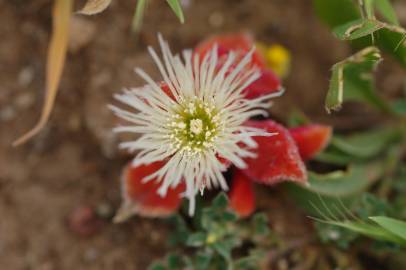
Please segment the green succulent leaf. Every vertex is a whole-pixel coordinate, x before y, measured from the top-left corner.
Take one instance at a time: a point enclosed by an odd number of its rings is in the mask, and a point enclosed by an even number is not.
[[[220,193],[220,194],[215,197],[212,204],[212,208],[216,210],[225,210],[227,208],[228,204],[228,200],[227,195],[223,192]]]
[[[364,191],[375,181],[376,181],[381,174],[382,170],[382,166],[376,163],[372,163],[368,166],[362,165],[353,165],[346,171],[337,171],[325,174],[319,174],[312,172],[309,173],[309,184],[307,189],[313,192],[323,195],[339,197],[353,195]]]
[[[347,39],[344,34],[348,30],[348,37],[355,38],[359,35],[364,36],[353,41],[352,45],[358,48],[362,48],[373,45],[378,47],[395,57],[402,65],[406,67],[406,58],[405,33],[404,29],[400,28],[392,7],[388,0],[377,0],[373,1],[376,9],[389,23],[382,22],[369,18],[366,19],[362,18],[357,5],[358,1],[344,0],[314,0],[313,3],[316,13],[324,23],[335,29],[336,35],[344,39]],[[374,38],[368,37],[370,30],[378,29],[374,33]],[[354,33],[349,27],[353,27],[358,24],[358,32]],[[361,22],[373,20],[376,22],[367,22],[364,26]]]
[[[333,137],[331,144],[341,151],[349,155],[360,158],[371,158],[376,156],[386,149],[387,149],[388,145],[398,139],[401,135],[400,131],[394,127],[388,127],[383,129],[371,130],[366,132],[350,135],[352,136],[339,136],[337,135]]]
[[[154,264],[147,269],[149,270],[167,270],[167,268],[163,265],[159,263],[156,263]]]
[[[332,76],[326,98],[325,105],[327,111],[338,110],[341,108],[343,101],[350,100],[365,102],[382,111],[390,112],[390,106],[380,97],[375,92],[372,73],[381,60],[380,50],[375,47],[368,47],[364,49],[346,59],[334,65],[332,71]]]
[[[354,4],[352,0],[313,0],[313,4],[315,12],[320,18],[324,22],[328,24],[332,28],[357,19],[361,17],[360,16],[359,9]],[[341,12],[337,12],[338,9]]]
[[[284,184],[291,197],[296,201],[298,205],[304,209],[313,216],[322,217],[326,219],[335,219],[343,215],[348,209],[352,209],[359,199],[359,195],[370,187],[374,183],[378,180],[382,173],[383,166],[379,163],[374,162],[366,164],[353,165],[346,171],[340,171],[324,174],[309,173],[309,185],[303,186],[292,183],[286,183]]]
[[[375,6],[379,13],[383,14],[381,15],[390,23],[399,26],[400,24],[395,11],[389,0],[375,0],[374,2]]]
[[[193,247],[198,247],[203,246],[206,242],[207,237],[206,233],[202,232],[195,232],[197,233],[190,234],[186,242],[186,245]]]
[[[269,229],[268,220],[267,216],[263,213],[258,213],[253,216],[253,222],[254,230],[255,234],[262,235],[266,235],[270,231]]]
[[[404,240],[403,244],[406,245],[406,222],[404,221],[399,220],[384,216],[377,216],[373,217],[369,217],[370,219],[391,233],[403,239]]]
[[[381,23],[375,20],[371,20],[357,19],[357,20],[349,22],[343,25],[341,25],[332,30],[334,33],[339,39],[344,40],[352,40],[356,39],[370,35],[379,30],[385,27],[384,24]]]
[[[212,256],[211,254],[201,253],[196,256],[196,270],[204,270],[209,269],[210,262],[212,261]]]

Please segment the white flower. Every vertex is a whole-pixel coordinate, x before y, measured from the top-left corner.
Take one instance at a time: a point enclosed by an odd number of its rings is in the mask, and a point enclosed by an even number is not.
[[[243,90],[260,77],[260,71],[250,65],[253,49],[238,62],[234,53],[230,53],[223,64],[219,64],[216,46],[201,59],[189,50],[182,51],[183,61],[179,55],[173,55],[165,41],[159,36],[163,62],[153,49],[149,48],[150,53],[159,69],[164,82],[170,90],[170,95],[164,92],[159,85],[141,69],[136,68],[136,73],[146,81],[146,87],[124,90],[123,94],[114,95],[116,99],[132,108],[134,113],[114,106],[109,106],[118,116],[128,121],[128,125],[115,128],[115,132],[133,132],[141,135],[137,140],[120,143],[120,147],[132,152],[139,151],[133,162],[134,166],[165,160],[165,165],[159,170],[145,178],[144,181],[155,179],[161,183],[158,193],[164,197],[169,187],[175,187],[184,180],[186,184],[185,196],[190,200],[189,214],[193,215],[195,206],[195,196],[199,190],[220,186],[224,190],[228,189],[226,181],[222,174],[227,168],[218,158],[222,158],[229,161],[239,168],[245,168],[244,158],[255,158],[256,144],[252,136],[268,136],[273,135],[260,129],[244,126],[244,122],[256,115],[267,115],[266,109],[270,107],[270,103],[265,101],[273,97],[280,96],[281,92],[271,94],[252,100],[244,99]]]

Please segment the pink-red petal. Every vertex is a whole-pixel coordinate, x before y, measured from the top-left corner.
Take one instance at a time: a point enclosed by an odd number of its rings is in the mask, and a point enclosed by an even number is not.
[[[313,158],[317,154],[323,150],[328,144],[331,138],[332,133],[332,129],[330,126],[315,124],[303,126],[289,129],[289,130],[299,149],[300,154],[303,160],[307,160]]]
[[[281,91],[281,82],[277,76],[276,76],[272,70],[268,69],[265,69],[261,70],[261,77],[252,83],[244,90],[245,96],[248,99],[252,99],[266,95]]]
[[[283,181],[294,181],[303,183],[307,181],[307,174],[305,166],[300,156],[299,151],[295,143],[288,130],[281,125],[271,120],[264,121],[251,121],[247,122],[247,125],[253,127],[262,129],[270,133],[277,133],[272,136],[258,136],[253,138],[259,146],[254,150],[258,156],[255,158],[248,158],[245,160],[248,166],[243,172],[254,181],[266,184],[274,184]]]
[[[242,59],[254,46],[254,42],[251,36],[245,33],[240,33],[236,34],[232,34],[215,36],[198,45],[195,51],[202,59],[216,44],[219,60],[219,67],[222,65],[231,51],[236,54],[237,59]],[[254,66],[260,69],[261,77],[248,86],[245,91],[246,98],[252,99],[279,91],[281,87],[281,83],[279,79],[272,70],[266,68],[265,60],[259,50],[255,49],[251,62],[247,67],[248,69]],[[231,72],[234,67],[233,65],[228,72]]]
[[[233,34],[226,34],[214,36],[206,40],[201,43],[196,47],[195,52],[199,54],[201,58],[205,55],[217,44],[219,58],[227,56],[231,51],[237,54],[237,58],[241,58],[255,46],[252,36],[246,33],[235,33]],[[255,65],[261,68],[265,68],[266,62],[259,50],[255,49],[252,59],[251,64]]]
[[[245,175],[241,171],[237,170],[236,171],[232,179],[231,185],[231,189],[229,193],[230,208],[234,210],[238,215],[242,217],[246,217],[250,215],[254,212],[255,208],[255,196],[253,188],[253,182]]]
[[[130,164],[123,169],[122,178],[122,198],[123,200],[121,208],[115,218],[116,222],[124,221],[129,217],[134,214],[147,217],[165,217],[177,211],[181,203],[181,194],[185,189],[184,184],[180,184],[175,189],[169,188],[165,197],[161,197],[157,192],[161,184],[154,179],[153,179],[145,183],[143,181],[144,178],[160,169],[164,164],[164,162],[155,162],[150,164],[135,167]]]

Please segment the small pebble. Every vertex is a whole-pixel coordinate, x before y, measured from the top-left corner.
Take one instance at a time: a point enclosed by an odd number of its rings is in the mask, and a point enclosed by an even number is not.
[[[278,270],[288,270],[289,268],[288,262],[284,259],[280,259],[279,261],[278,259],[277,266]]]
[[[111,204],[107,203],[102,203],[98,205],[96,209],[96,212],[99,217],[106,219],[111,219],[114,215],[114,210]]]
[[[224,17],[222,13],[218,12],[213,12],[209,17],[209,24],[213,27],[221,27],[224,23]]]
[[[99,255],[99,251],[95,248],[90,248],[86,250],[84,254],[84,260],[88,262],[91,262],[96,260],[97,258],[98,260]]]
[[[9,121],[15,118],[16,114],[14,109],[10,106],[9,106],[7,107],[6,107],[0,111],[0,120],[6,122],[4,121]]]
[[[68,46],[71,53],[76,53],[84,48],[89,45],[89,44],[93,39],[95,35],[96,31],[96,27],[94,23],[90,20],[86,18],[78,16],[72,16],[70,24],[69,42]]]
[[[28,66],[26,67],[25,67],[19,72],[18,77],[18,82],[21,86],[26,87],[30,85],[34,78],[34,70],[32,67]]]
[[[26,109],[30,107],[30,106],[34,104],[35,100],[33,95],[32,92],[27,92],[21,94],[16,97],[15,102],[16,106],[20,108],[21,109]]]
[[[79,206],[71,212],[68,218],[68,225],[71,231],[79,235],[84,237],[93,235],[100,231],[103,224],[102,220],[98,218],[93,208],[86,206]]]

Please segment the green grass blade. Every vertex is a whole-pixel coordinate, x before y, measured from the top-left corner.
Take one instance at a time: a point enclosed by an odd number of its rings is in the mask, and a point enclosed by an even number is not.
[[[372,220],[385,229],[401,238],[404,240],[406,245],[406,222],[404,221],[399,220],[383,216],[377,216],[373,217],[368,217]]]
[[[183,13],[179,0],[167,0],[168,3],[171,8],[178,18],[183,25],[184,22],[184,17]]]

